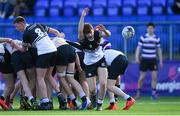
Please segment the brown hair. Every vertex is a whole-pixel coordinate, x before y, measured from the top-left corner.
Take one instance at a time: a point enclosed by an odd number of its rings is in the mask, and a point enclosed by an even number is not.
[[[151,22],[150,22],[146,25],[147,27],[152,26],[154,28],[155,28],[155,24]]]
[[[13,22],[13,24],[21,22],[26,22],[25,18],[21,16],[17,16]]]
[[[84,26],[83,33],[86,34],[91,33],[91,31],[93,28],[93,26],[89,23],[85,23]]]

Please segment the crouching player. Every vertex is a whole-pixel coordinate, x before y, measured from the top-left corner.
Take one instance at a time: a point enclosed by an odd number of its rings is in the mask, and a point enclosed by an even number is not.
[[[108,69],[108,75],[107,88],[109,92],[110,100],[110,104],[109,109],[114,110],[112,109],[117,109],[115,108],[116,106],[115,100],[114,98],[114,94],[115,94],[125,99],[126,101],[126,106],[122,109],[124,110],[128,110],[135,102],[135,101],[132,97],[125,93],[119,88],[116,86],[115,86],[117,78],[125,73],[125,71],[128,65],[128,61],[127,58],[122,52],[111,49],[107,49],[103,52],[105,52],[105,58],[107,63]]]

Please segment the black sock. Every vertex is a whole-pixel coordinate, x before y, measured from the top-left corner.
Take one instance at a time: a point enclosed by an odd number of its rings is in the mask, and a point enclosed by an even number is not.
[[[0,96],[0,100],[1,98],[4,102],[5,99],[4,96]]]
[[[114,102],[113,102],[111,103],[110,104],[110,105],[114,105]]]
[[[130,97],[126,100],[129,101],[131,100],[131,97]]]
[[[63,93],[60,92],[57,92],[56,95],[59,96]]]
[[[72,100],[73,104],[76,106],[77,106],[76,99],[76,98]]]
[[[118,95],[114,94],[115,100],[116,101],[117,101]],[[119,88],[120,88],[120,85],[116,85],[118,84],[114,85]]]
[[[87,97],[85,96],[84,96],[81,98],[82,102],[83,102],[87,101]]]

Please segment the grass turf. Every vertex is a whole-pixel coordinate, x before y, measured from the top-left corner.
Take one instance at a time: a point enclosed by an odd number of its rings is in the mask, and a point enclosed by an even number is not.
[[[123,111],[122,108],[124,107],[125,103],[125,101],[121,99],[119,100],[118,105],[118,110],[112,111],[107,110],[99,111],[91,110],[81,111],[65,110],[67,111],[58,110],[58,103],[55,99],[54,101],[54,105],[55,109],[50,111],[26,111],[18,110],[19,106],[19,100],[17,99],[14,103],[14,110],[12,111],[4,111],[0,109],[0,115],[25,115],[23,116],[30,115],[69,115],[67,116],[76,115],[84,115],[88,116],[93,115],[180,115],[180,97],[161,97],[157,100],[156,101],[152,101],[149,97],[144,97],[139,100],[136,100],[136,102],[134,106],[129,110],[127,111]],[[103,107],[104,108],[108,106],[108,100],[105,100]]]

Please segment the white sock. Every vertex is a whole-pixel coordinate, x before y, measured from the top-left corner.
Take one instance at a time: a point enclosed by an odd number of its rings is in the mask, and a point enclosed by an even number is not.
[[[31,99],[35,98],[33,96],[29,96],[28,98],[31,102]]]
[[[87,104],[90,104],[91,102],[89,98],[87,96]]]
[[[115,99],[111,99],[109,102],[111,105],[111,103],[115,103]]]
[[[73,94],[69,96],[70,100],[74,100],[76,98]]]
[[[81,98],[85,96],[85,93],[84,92],[80,92],[79,97],[80,95],[80,99]]]
[[[125,96],[123,97],[126,101],[130,96],[126,94],[125,94]]]
[[[103,104],[103,100],[98,99],[98,102],[96,103]]]
[[[41,103],[45,103],[49,102],[49,99],[47,98],[43,98],[41,101]]]

